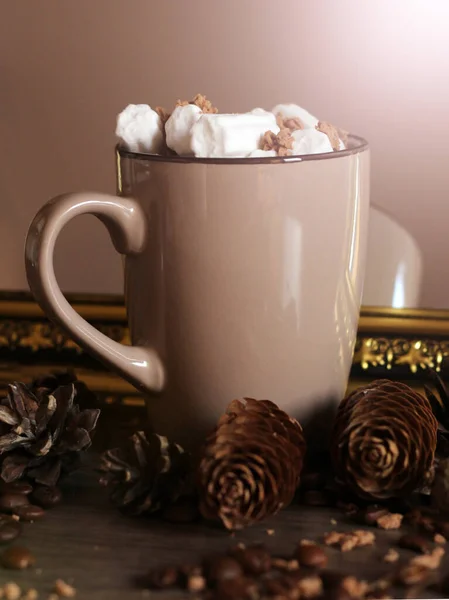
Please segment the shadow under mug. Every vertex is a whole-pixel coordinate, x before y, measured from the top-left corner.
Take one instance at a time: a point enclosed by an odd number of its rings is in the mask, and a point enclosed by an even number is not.
[[[261,159],[203,159],[136,154],[117,148],[118,196],[95,193],[68,194],[52,199],[38,212],[29,229],[26,245],[26,268],[30,289],[48,317],[64,328],[86,350],[145,393],[153,429],[190,448],[201,442],[232,399],[242,397],[269,398],[315,433],[313,439],[323,441],[333,413],[346,388],[355,340],[363,283],[369,203],[369,153],[366,141],[351,135],[346,151],[318,155]],[[125,258],[125,296],[132,346],[124,346],[103,335],[73,310],[58,287],[53,266],[54,245],[61,230],[72,218],[82,214],[94,214],[106,225],[115,247]]]

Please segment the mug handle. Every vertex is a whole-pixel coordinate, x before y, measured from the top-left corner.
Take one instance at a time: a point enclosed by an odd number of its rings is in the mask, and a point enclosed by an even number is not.
[[[148,232],[146,215],[140,205],[132,199],[97,193],[63,194],[51,200],[37,213],[28,231],[25,249],[25,264],[29,286],[36,300],[49,318],[68,332],[79,345],[122,376],[142,392],[158,392],[162,390],[165,380],[164,368],[160,359],[153,349],[141,347],[124,345],[114,341],[99,331],[79,315],[70,305],[62,293],[56,280],[53,263],[54,247],[59,234],[65,225],[76,216],[83,214],[92,214],[99,218],[107,228],[115,248],[119,253],[129,256],[138,255],[144,248]]]

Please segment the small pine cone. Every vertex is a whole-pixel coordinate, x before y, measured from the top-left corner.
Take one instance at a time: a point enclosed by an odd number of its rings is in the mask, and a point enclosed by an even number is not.
[[[334,427],[332,443],[332,455],[337,476],[340,481],[361,497],[381,499],[404,496],[429,484],[432,476],[437,437],[437,423],[428,400],[405,384],[386,380],[378,380],[356,390],[342,401],[339,407]]]
[[[206,519],[220,519],[228,530],[237,530],[270,516],[290,503],[298,486],[306,447],[302,429],[298,422],[289,416],[271,401],[246,398],[232,401],[213,432],[208,438],[203,449],[197,475],[201,512]]]
[[[97,408],[81,410],[77,402],[77,390],[74,384],[58,385],[50,391],[46,388],[35,388],[34,391],[23,383],[16,382],[8,386],[7,396],[0,400],[0,446],[1,476],[4,481],[11,482],[26,476],[46,486],[55,486],[62,474],[69,472],[78,466],[81,452],[87,450],[91,444],[91,440],[100,412]]]
[[[127,440],[123,447],[106,451],[102,456],[100,469],[104,474],[100,482],[111,487],[110,500],[126,514],[137,515],[154,512],[166,507],[174,502],[187,491],[190,473],[190,457],[179,445],[171,443],[164,436],[138,431]]]

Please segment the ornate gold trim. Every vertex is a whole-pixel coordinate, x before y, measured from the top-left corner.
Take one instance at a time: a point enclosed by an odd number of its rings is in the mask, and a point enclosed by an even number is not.
[[[449,310],[421,310],[362,307],[358,333],[353,362],[355,369],[360,369],[368,375],[375,372],[376,376],[384,370],[390,373],[397,369],[414,374],[421,370],[431,369],[442,370],[449,353]],[[57,353],[61,365],[73,365],[76,357],[83,358],[83,352],[62,329],[48,321],[29,293],[0,292],[0,352],[8,354],[14,364],[22,364],[21,351],[33,356],[42,350]],[[78,313],[111,338],[121,343],[130,344],[130,339],[123,296],[83,295],[70,294],[67,298]],[[119,379],[99,367],[99,378],[94,385],[99,389],[116,389]],[[131,397],[134,404],[137,393],[127,384],[127,397]]]
[[[394,367],[408,367],[412,373],[416,373],[420,370],[433,369],[441,371],[443,362],[449,355],[449,340],[432,340],[378,337],[368,337],[358,336],[355,349],[353,361],[353,366],[360,366],[364,371],[381,367],[391,371]]]

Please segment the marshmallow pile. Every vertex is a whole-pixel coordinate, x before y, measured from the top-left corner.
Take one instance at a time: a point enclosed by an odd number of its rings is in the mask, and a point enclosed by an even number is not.
[[[203,158],[226,158],[292,156],[332,152],[345,149],[346,133],[327,122],[320,121],[306,110],[295,104],[278,104],[270,112],[258,107],[246,113],[234,114],[219,113],[205,96],[199,94],[190,102],[178,102],[171,114],[158,107],[154,110],[147,104],[130,104],[118,115],[116,132],[120,145],[133,152],[167,155],[192,156]]]

